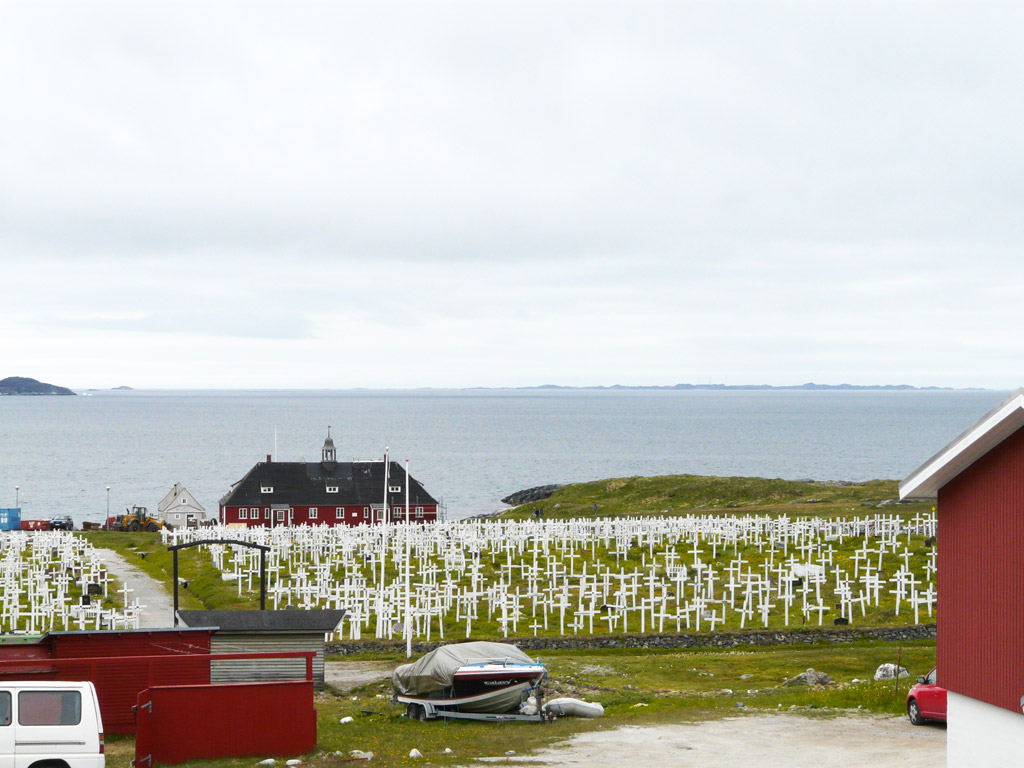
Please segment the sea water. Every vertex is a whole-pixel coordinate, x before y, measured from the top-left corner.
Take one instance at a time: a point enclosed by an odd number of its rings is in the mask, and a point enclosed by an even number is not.
[[[572,390],[292,391],[120,391],[73,397],[0,397],[0,507],[14,506],[16,493],[26,519],[69,513],[77,522],[105,518],[108,486],[110,515],[133,503],[154,508],[175,482],[182,482],[212,514],[220,499],[255,463],[274,453],[279,461],[317,461],[329,425],[340,459],[379,459],[387,446],[394,461],[409,460],[410,473],[444,503],[449,519],[496,511],[505,495],[530,486],[627,476],[679,473],[829,480],[902,479],[1009,394],[992,391],[770,391]]]

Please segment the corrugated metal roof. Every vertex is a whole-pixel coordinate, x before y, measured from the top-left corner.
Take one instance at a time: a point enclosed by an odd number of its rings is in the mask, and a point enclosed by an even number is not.
[[[334,631],[344,618],[346,610],[332,610],[178,610],[178,617],[188,626],[216,626],[222,631],[308,632],[316,632],[325,633]]]

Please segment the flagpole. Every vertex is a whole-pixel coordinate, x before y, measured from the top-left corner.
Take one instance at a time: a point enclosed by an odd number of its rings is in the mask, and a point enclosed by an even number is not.
[[[409,461],[405,460],[405,510],[406,524],[405,547],[405,612],[406,646],[407,658],[411,657],[412,651],[412,624],[410,614],[410,605],[411,555],[410,548],[411,528],[409,498],[410,481],[409,476]]]
[[[384,494],[383,509],[381,517],[381,558],[378,607],[378,637],[383,637],[384,626],[382,617],[383,617],[385,583],[385,570],[387,543],[387,534],[386,523],[388,512],[389,454],[389,449],[385,446],[384,459]]]

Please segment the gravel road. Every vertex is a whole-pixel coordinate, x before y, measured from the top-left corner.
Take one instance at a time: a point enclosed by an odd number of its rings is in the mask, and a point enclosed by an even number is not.
[[[96,549],[98,558],[103,562],[109,572],[132,590],[128,596],[129,601],[137,599],[142,607],[140,614],[140,628],[165,628],[173,626],[173,598],[160,583],[123,559],[120,555],[110,549]]]
[[[776,765],[791,768],[943,768],[946,764],[946,734],[944,725],[911,726],[906,718],[848,715],[831,718],[779,714],[743,716],[685,724],[626,727],[578,734],[566,742],[527,756],[477,758],[474,762],[556,766],[667,768],[736,768],[748,766]]]

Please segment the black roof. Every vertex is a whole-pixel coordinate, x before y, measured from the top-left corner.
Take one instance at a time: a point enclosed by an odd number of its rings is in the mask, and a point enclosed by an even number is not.
[[[382,505],[384,496],[384,461],[357,461],[353,462],[259,462],[242,478],[219,503],[224,506],[308,505],[313,506]],[[400,491],[387,493],[388,506],[405,505],[405,470],[396,461],[390,461],[388,488],[398,487]],[[409,499],[411,505],[437,505],[436,501],[415,478],[410,475]],[[337,488],[337,492],[327,492],[328,487]],[[262,488],[273,488],[264,494]]]
[[[222,631],[270,631],[315,632],[324,633],[334,631],[341,622],[346,612],[344,609],[330,610],[179,610],[178,615],[180,620],[189,626],[206,627],[215,627]]]

